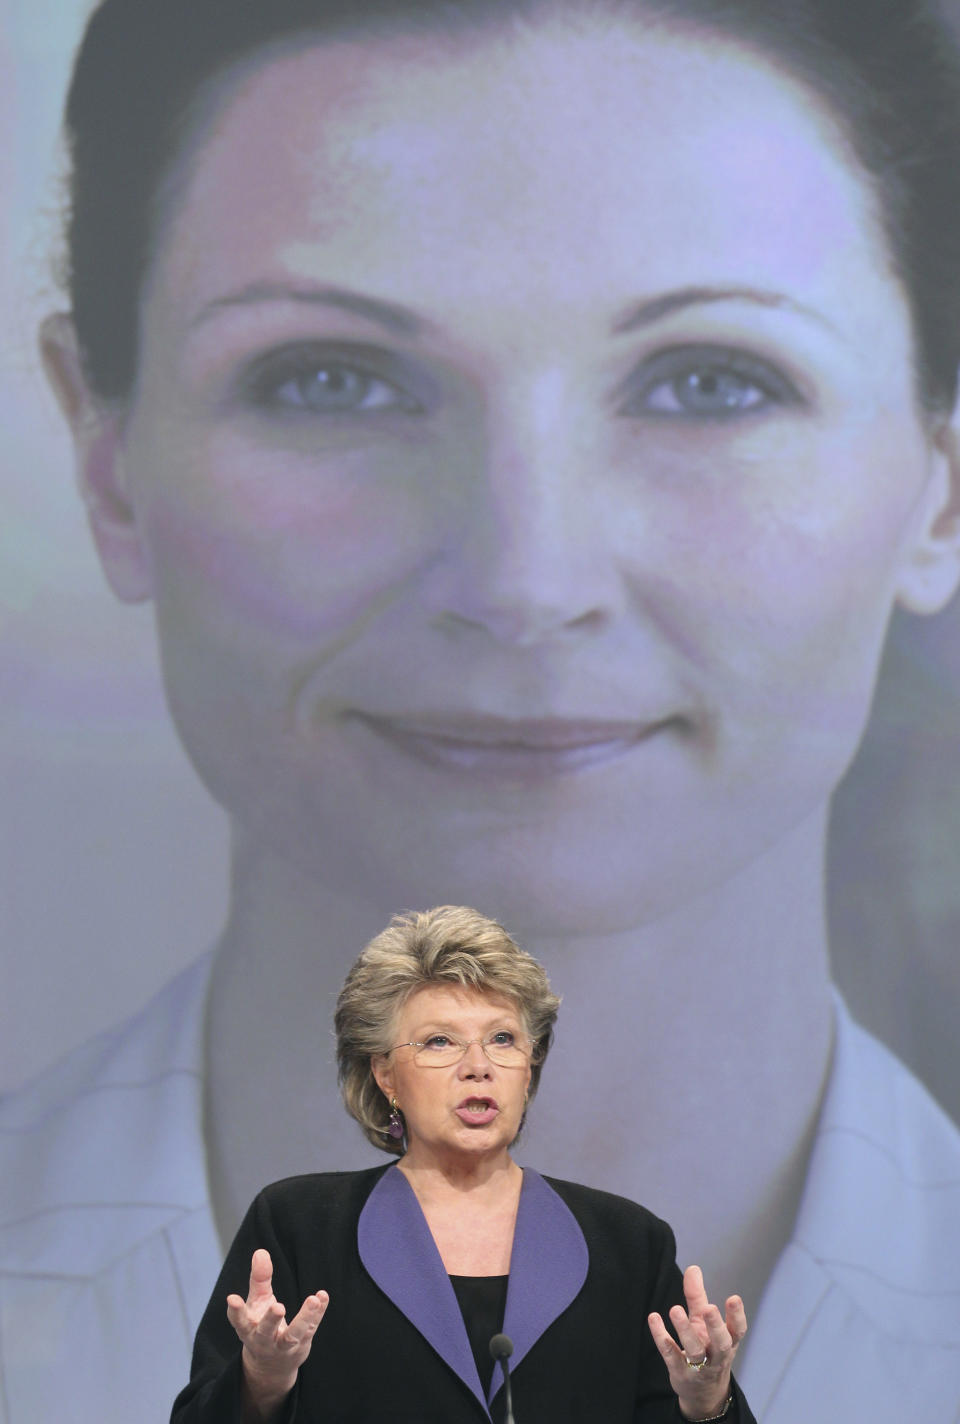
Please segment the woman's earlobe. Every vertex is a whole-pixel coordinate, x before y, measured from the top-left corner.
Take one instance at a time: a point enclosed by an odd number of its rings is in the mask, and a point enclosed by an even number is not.
[[[949,603],[960,585],[960,417],[956,416],[937,433],[934,448],[935,469],[930,481],[922,512],[923,519],[898,581],[897,602],[908,611],[921,615],[937,613]]]
[[[106,578],[117,597],[128,603],[148,600],[152,592],[149,561],[128,489],[124,463],[123,410],[103,401],[91,391],[84,370],[73,321],[68,314],[60,313],[48,317],[41,326],[39,340],[42,362],[49,383],[70,430],[74,451],[77,481],[87,511],[89,523]]]

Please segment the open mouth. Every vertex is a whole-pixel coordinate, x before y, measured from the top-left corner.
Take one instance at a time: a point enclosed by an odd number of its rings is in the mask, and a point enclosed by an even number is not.
[[[492,1098],[471,1096],[460,1103],[455,1110],[456,1114],[461,1121],[471,1126],[484,1125],[492,1121],[498,1116],[499,1110],[497,1103]]]

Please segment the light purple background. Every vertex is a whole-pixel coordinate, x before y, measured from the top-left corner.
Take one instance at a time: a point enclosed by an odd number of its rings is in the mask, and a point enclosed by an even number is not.
[[[149,608],[120,607],[102,582],[75,490],[67,439],[35,358],[34,332],[40,316],[60,302],[50,271],[56,252],[60,165],[56,133],[70,55],[88,7],[73,0],[0,0],[0,377],[0,935],[0,1091],[13,1087],[94,1031],[124,1016],[214,939],[225,905],[226,846],[224,819],[199,785],[176,742],[163,706]],[[837,803],[831,903],[836,976],[855,1013],[924,1078],[944,1105],[960,1118],[960,1068],[955,1047],[960,977],[960,606],[933,620],[896,623],[868,742]]]

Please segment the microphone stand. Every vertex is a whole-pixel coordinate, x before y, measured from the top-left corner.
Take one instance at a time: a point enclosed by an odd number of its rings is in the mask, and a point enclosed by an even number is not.
[[[495,1361],[499,1360],[503,1374],[505,1402],[504,1424],[515,1424],[512,1406],[512,1394],[509,1367],[507,1362],[513,1351],[513,1344],[509,1337],[504,1334],[500,1333],[492,1337],[489,1344],[490,1353]]]

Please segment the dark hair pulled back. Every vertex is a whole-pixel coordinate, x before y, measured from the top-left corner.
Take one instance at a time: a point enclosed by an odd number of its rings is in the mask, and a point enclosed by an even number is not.
[[[893,269],[907,293],[913,319],[919,397],[930,410],[950,409],[956,399],[960,338],[960,68],[955,37],[930,0],[361,0],[104,0],[92,16],[78,54],[66,108],[66,132],[71,162],[66,272],[73,313],[89,382],[103,399],[123,401],[132,389],[137,366],[139,299],[161,213],[164,183],[190,136],[206,81],[264,48],[308,31],[320,39],[341,34],[471,30],[559,9],[588,9],[636,18],[675,18],[705,32],[733,37],[771,59],[824,100],[874,191]]]

